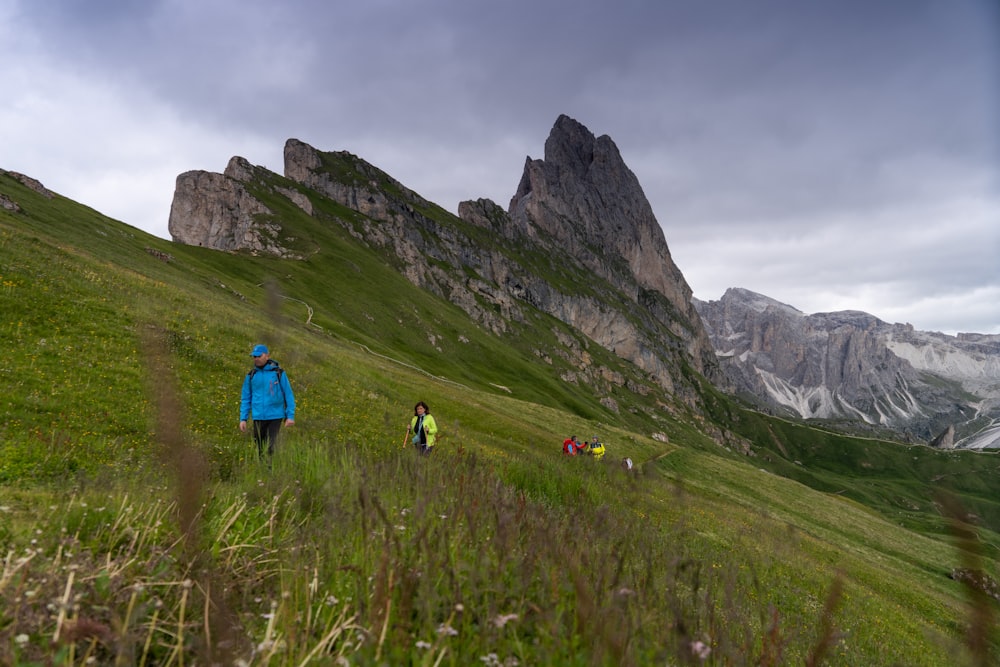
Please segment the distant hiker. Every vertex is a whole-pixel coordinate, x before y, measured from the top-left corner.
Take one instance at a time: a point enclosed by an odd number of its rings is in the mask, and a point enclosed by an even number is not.
[[[596,460],[600,460],[604,456],[606,451],[604,445],[599,441],[598,436],[594,435],[591,442],[589,444],[589,453],[594,456]]]
[[[633,467],[633,461],[627,457],[622,459],[622,467],[627,471],[631,471]]]
[[[438,430],[436,423],[426,403],[419,401],[414,408],[414,415],[410,423],[410,431],[414,434],[412,438],[412,443],[422,455],[426,455],[430,454],[435,443],[436,437]]]
[[[294,425],[295,405],[294,395],[287,376],[276,360],[270,359],[268,349],[265,345],[258,344],[251,350],[254,366],[245,377],[242,389],[239,429],[246,433],[248,420],[252,414],[254,440],[257,446],[259,458],[263,458],[265,449],[269,459],[273,456],[280,428],[283,422],[289,426]]]
[[[586,446],[581,444],[578,440],[576,435],[572,435],[569,439],[564,440],[562,450],[563,454],[574,456]]]

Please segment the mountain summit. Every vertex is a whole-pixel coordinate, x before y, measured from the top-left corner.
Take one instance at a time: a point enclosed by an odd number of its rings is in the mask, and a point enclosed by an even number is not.
[[[521,180],[508,211],[514,227],[535,238],[547,238],[553,251],[564,253],[566,261],[604,278],[632,300],[641,303],[645,292],[655,292],[664,297],[671,313],[660,317],[673,333],[683,339],[699,371],[705,372],[711,355],[711,348],[692,301],[692,291],[671,257],[663,232],[635,175],[626,165],[613,141],[606,135],[595,137],[585,126],[563,114],[557,120],[546,141],[544,161],[527,158]]]
[[[1000,446],[1000,336],[962,334],[956,337],[938,333],[916,331],[909,324],[889,324],[872,315],[858,311],[805,314],[787,305],[745,289],[729,288],[718,301],[696,302],[727,373],[739,391],[780,413],[808,419],[823,419],[854,429],[888,430],[916,440],[946,446],[980,448]]]
[[[586,349],[591,340],[634,365],[675,396],[691,404],[699,399],[688,368],[711,377],[719,369],[710,341],[691,300],[692,291],[671,258],[664,235],[637,180],[608,136],[596,137],[580,123],[564,115],[557,119],[545,144],[545,160],[527,158],[521,181],[507,211],[488,199],[460,202],[457,218],[365,161],[347,152],[324,153],[294,138],[286,141],[284,178],[234,156],[223,175],[191,172],[178,176],[169,225],[174,241],[295,258],[308,255],[308,240],[296,236],[290,219],[279,212],[291,201],[297,212],[342,226],[346,232],[383,251],[409,281],[453,302],[477,322],[499,335],[513,335],[538,310],[569,325],[580,337],[563,338],[561,352],[578,370],[564,374],[564,381],[607,386],[605,404],[615,410],[611,393],[629,382],[617,373],[591,365]]]

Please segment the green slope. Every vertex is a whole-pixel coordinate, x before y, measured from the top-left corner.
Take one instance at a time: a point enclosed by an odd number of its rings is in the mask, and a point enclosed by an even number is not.
[[[352,664],[476,664],[515,658],[522,664],[905,664],[986,664],[991,648],[967,648],[966,625],[992,639],[992,600],[971,607],[952,570],[973,564],[995,577],[994,457],[942,452],[836,435],[750,413],[705,386],[708,415],[696,415],[657,391],[616,394],[621,412],[610,412],[585,388],[558,379],[573,364],[556,353],[541,362],[536,350],[559,350],[557,336],[576,335],[544,314],[503,340],[473,325],[459,309],[407,283],[388,259],[331,226],[269,201],[309,258],[287,261],[173,245],[59,197],[48,199],[0,174],[0,191],[20,203],[21,213],[0,211],[0,337],[6,344],[0,430],[0,546],[9,556],[0,583],[0,657],[5,663],[57,656],[56,664],[84,664],[85,659],[165,662],[202,657],[215,624],[239,628],[232,650],[255,664],[298,664],[307,656],[351,656]],[[300,413],[272,473],[258,467],[247,439],[236,431],[238,392],[252,342],[267,341],[294,383]],[[430,402],[444,434],[434,460],[421,462],[400,446],[412,404]],[[960,550],[938,508],[942,489],[979,517],[976,548]],[[196,505],[194,538],[184,536],[185,484],[170,482],[186,451],[196,452]],[[558,445],[569,433],[602,435],[611,453],[602,461],[559,456]],[[715,444],[721,427],[750,440],[752,458]],[[589,354],[645,387],[649,380],[582,340]],[[73,589],[79,601],[60,615],[45,611]],[[79,618],[89,618],[110,633],[80,631]],[[639,464],[632,475],[616,466],[625,455]],[[702,661],[693,643],[704,642],[713,651]],[[331,215],[352,215],[318,199]]]

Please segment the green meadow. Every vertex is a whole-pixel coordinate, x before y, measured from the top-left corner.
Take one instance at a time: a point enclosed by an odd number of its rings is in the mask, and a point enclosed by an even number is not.
[[[285,260],[175,245],[58,196],[48,199],[0,173],[0,191],[19,203],[21,212],[0,211],[0,339],[4,344],[0,429],[0,665],[53,665],[993,665],[998,654],[996,564],[1000,518],[997,456],[856,438],[752,412],[703,383],[696,408],[657,390],[648,378],[545,314],[532,312],[502,337],[478,326],[454,305],[407,282],[387,256],[349,236],[333,217],[350,221],[352,213],[317,198],[315,220],[279,198],[266,203],[292,228],[303,260]],[[256,342],[266,342],[291,379],[298,406],[296,425],[285,429],[272,466],[258,461],[252,440],[237,429],[240,386]],[[575,367],[566,340],[643,392],[607,387],[620,409],[609,410],[592,387],[559,379]],[[433,456],[420,458],[405,443],[406,427],[416,400],[428,402],[442,432]],[[571,434],[601,436],[609,452],[602,460],[560,455],[560,442]]]

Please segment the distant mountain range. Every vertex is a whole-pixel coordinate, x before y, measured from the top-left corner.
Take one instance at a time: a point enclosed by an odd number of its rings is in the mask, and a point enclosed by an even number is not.
[[[352,235],[391,254],[408,280],[459,305],[476,322],[499,335],[511,335],[534,308],[566,323],[653,378],[664,389],[693,407],[702,399],[691,370],[769,412],[823,422],[832,427],[949,447],[1000,448],[1000,336],[965,334],[958,337],[915,331],[908,325],[888,324],[869,314],[852,311],[806,315],[792,307],[743,289],[730,289],[719,301],[699,302],[671,258],[663,233],[639,184],[608,136],[597,137],[575,120],[560,115],[546,140],[544,160],[527,158],[519,186],[506,209],[487,199],[461,202],[457,219],[364,160],[345,152],[323,152],[293,138],[285,143],[283,176],[234,156],[223,174],[192,170],[178,176],[168,227],[174,241],[224,250],[271,254],[293,260],[307,258],[311,249],[283,237],[280,207],[292,205],[311,216],[342,226]],[[604,388],[602,403],[616,410],[614,391],[645,391],[618,373],[588,365],[585,350],[570,352],[580,369],[564,379]],[[335,202],[340,210],[324,210],[323,200]]]
[[[732,288],[717,301],[694,302],[709,331],[712,343],[738,393],[776,413],[821,420],[852,430],[889,431],[915,441],[930,442],[940,447],[1000,448],[1000,336],[976,334],[949,335],[917,331],[909,324],[889,324],[866,312],[846,311],[807,315],[790,306],[747,290]]]

